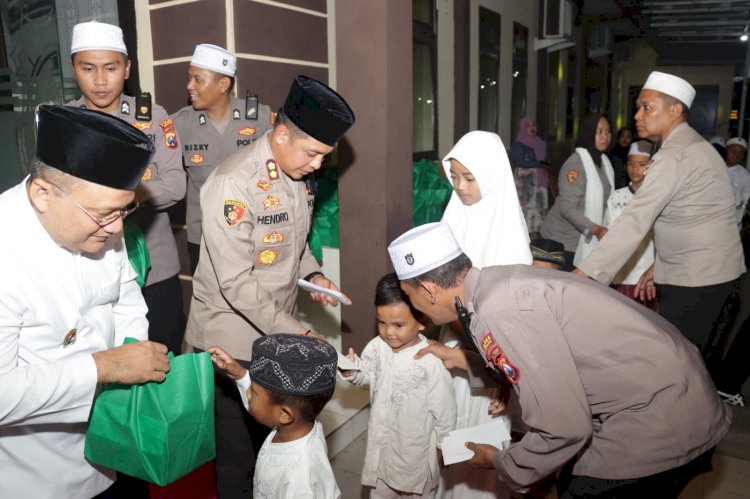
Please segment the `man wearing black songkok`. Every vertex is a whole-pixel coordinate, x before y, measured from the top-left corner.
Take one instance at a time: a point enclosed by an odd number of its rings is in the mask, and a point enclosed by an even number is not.
[[[336,285],[323,275],[307,244],[314,201],[314,173],[354,122],[354,114],[342,97],[327,86],[311,78],[299,75],[294,79],[284,105],[277,115],[274,129],[228,158],[208,177],[201,191],[202,237],[199,262],[193,280],[193,295],[186,334],[187,342],[201,351],[218,344],[237,360],[250,361],[252,341],[264,335],[281,332],[311,333],[293,317],[296,305],[298,279],[302,278],[326,288],[336,289]],[[247,497],[251,490],[255,456],[269,430],[253,421],[243,407],[234,385],[217,376],[216,402],[217,406],[217,470],[218,492],[222,498]],[[336,301],[320,293],[312,293],[313,299],[324,304],[337,305]]]
[[[40,499],[92,497],[110,487],[115,472],[94,467],[84,459],[83,449],[87,422],[98,384],[114,382],[129,384],[163,380],[169,368],[166,346],[144,340],[121,347],[125,336],[147,339],[146,307],[125,250],[122,235],[123,219],[137,207],[133,202],[136,189],[154,151],[152,142],[141,132],[122,120],[96,111],[60,106],[43,106],[39,109],[36,154],[27,179],[0,195],[0,233],[7,235],[0,250],[0,401],[0,497],[32,497]]]

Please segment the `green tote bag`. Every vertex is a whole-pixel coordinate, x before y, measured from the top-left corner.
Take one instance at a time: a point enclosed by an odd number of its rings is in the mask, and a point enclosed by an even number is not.
[[[186,354],[174,358],[170,352],[170,369],[165,381],[134,385],[109,384],[97,399],[93,407],[85,442],[85,456],[91,463],[131,475],[162,486],[171,483],[215,457],[214,408],[214,374],[209,352]]]

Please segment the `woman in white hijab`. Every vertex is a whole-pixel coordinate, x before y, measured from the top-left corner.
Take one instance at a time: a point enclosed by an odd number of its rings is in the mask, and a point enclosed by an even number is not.
[[[464,253],[468,255],[474,266],[479,268],[496,265],[531,264],[532,260],[526,223],[518,200],[516,187],[506,150],[499,136],[491,132],[473,131],[463,136],[443,160],[443,168],[455,188],[442,220],[450,226]],[[449,499],[468,498],[509,498],[509,488],[497,478],[495,471],[469,467],[467,463],[459,463],[443,469],[437,497]],[[464,428],[486,423],[494,418],[489,413],[490,402],[500,394],[497,388],[470,389],[467,377],[459,371],[453,371],[453,378],[457,404],[457,428]],[[461,337],[449,326],[443,326],[439,340],[448,346],[456,348],[461,346]],[[510,418],[502,414],[502,421],[510,430]]]

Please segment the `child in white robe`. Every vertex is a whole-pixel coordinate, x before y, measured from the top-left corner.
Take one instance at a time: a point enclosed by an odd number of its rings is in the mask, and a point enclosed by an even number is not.
[[[335,388],[338,356],[334,348],[323,340],[298,334],[277,334],[263,337],[254,341],[251,364],[247,370],[219,347],[209,348],[214,363],[236,382],[250,414],[260,423],[273,428],[259,452],[253,482],[253,497],[257,499],[339,499],[341,494],[329,462],[323,429],[316,417],[332,396]]]
[[[455,427],[456,409],[450,374],[437,357],[429,355],[417,360],[414,355],[429,344],[420,332],[426,327],[421,323],[422,314],[413,309],[402,291],[396,274],[388,274],[378,282],[375,301],[379,335],[367,344],[359,358],[350,348],[349,357],[360,370],[343,372],[344,378],[358,386],[369,386],[371,405],[365,461],[361,477],[363,485],[372,487],[370,498],[434,498],[439,481],[438,450],[441,440]]]

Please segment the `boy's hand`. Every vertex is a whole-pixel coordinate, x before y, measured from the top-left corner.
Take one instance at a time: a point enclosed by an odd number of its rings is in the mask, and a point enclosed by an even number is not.
[[[467,442],[466,447],[473,451],[476,454],[467,462],[473,467],[489,469],[494,469],[494,465],[492,459],[494,455],[498,450],[496,447],[486,444],[479,444],[471,442]]]
[[[222,349],[219,347],[212,347],[207,350],[211,355],[212,362],[219,368],[225,371],[227,377],[235,381],[243,378],[248,371],[232,357]]]
[[[357,371],[353,370],[340,370],[342,376],[346,378],[349,378],[355,375]],[[349,347],[349,351],[346,357],[353,362],[356,362],[356,354],[355,354],[353,349]]]
[[[488,414],[494,417],[502,415],[506,408],[505,402],[497,398],[492,398],[488,408]]]

